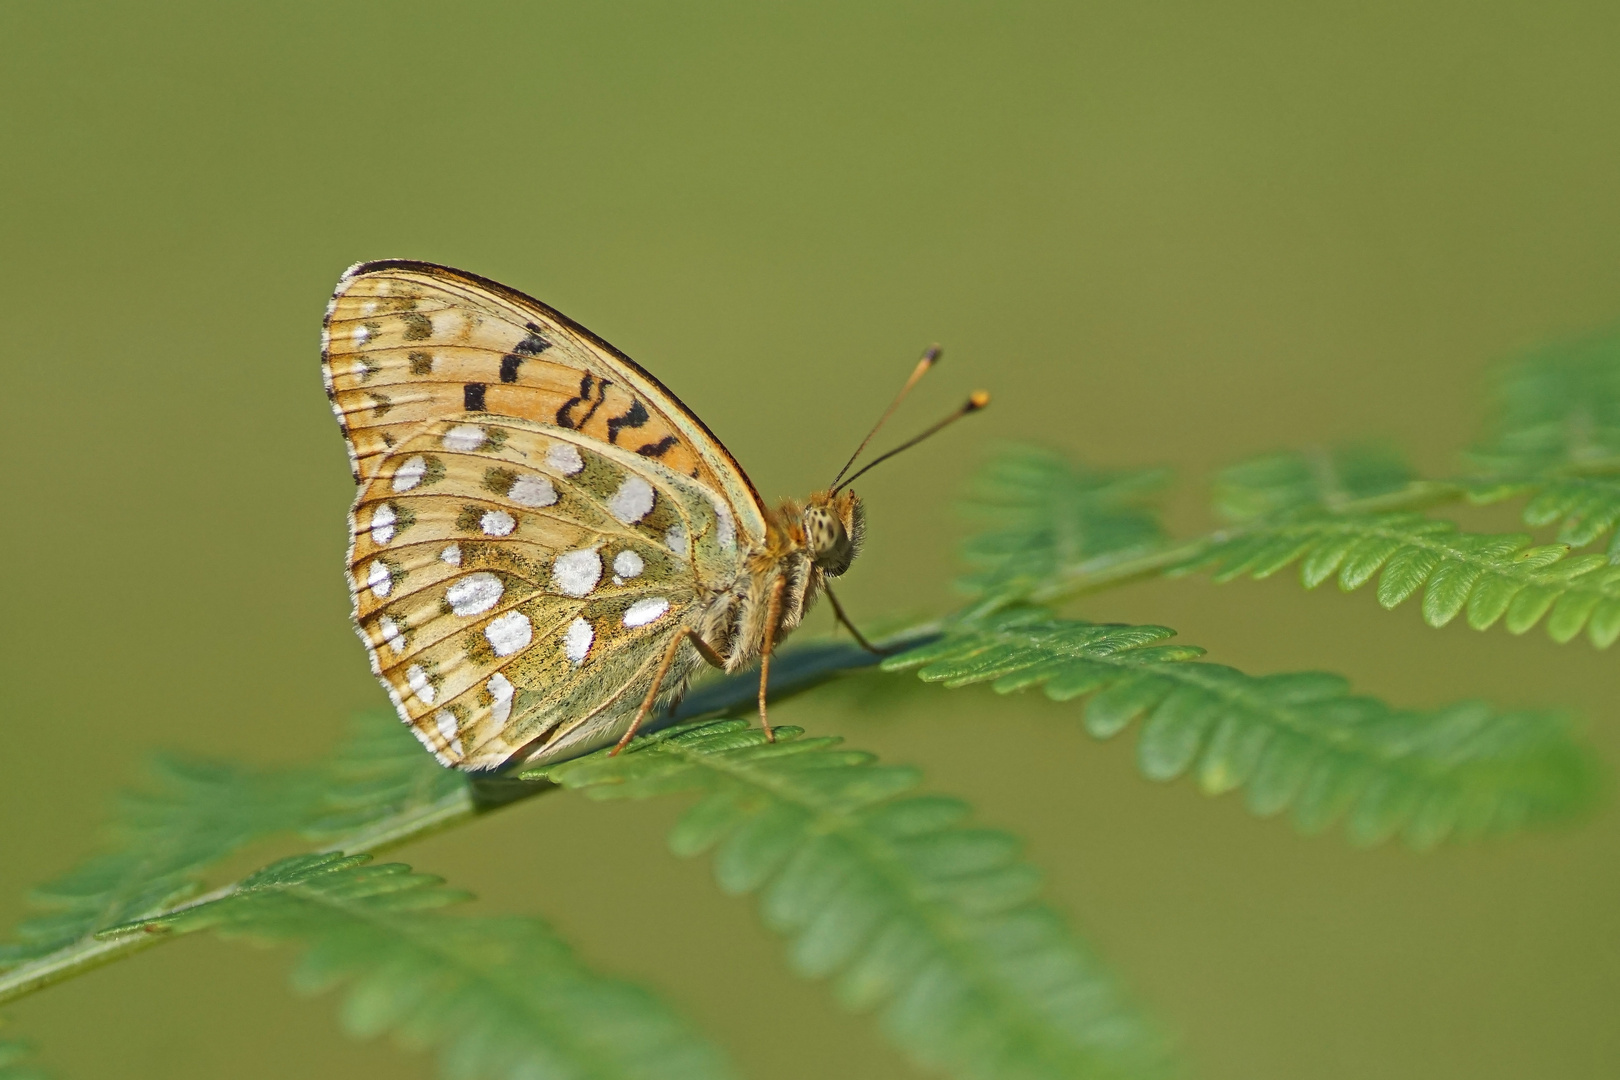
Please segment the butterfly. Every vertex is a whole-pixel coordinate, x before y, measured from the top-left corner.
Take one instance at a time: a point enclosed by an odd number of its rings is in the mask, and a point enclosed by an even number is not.
[[[390,260],[356,264],[344,273],[327,308],[322,341],[323,377],[359,485],[350,516],[349,576],[355,626],[400,717],[441,764],[473,772],[554,762],[610,745],[622,749],[650,714],[674,703],[703,663],[734,672],[760,661],[760,720],[770,737],[766,698],[771,653],[858,554],[865,524],[861,502],[843,479],[867,441],[828,489],[768,509],[744,470],[704,423],[652,375],[581,325],[516,290],[466,272],[424,262]],[[939,355],[926,353],[884,420]],[[988,402],[983,393],[907,446]],[[832,597],[835,616],[870,647]]]

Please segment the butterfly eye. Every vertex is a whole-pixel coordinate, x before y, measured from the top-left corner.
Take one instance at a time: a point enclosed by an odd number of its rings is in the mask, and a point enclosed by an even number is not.
[[[842,522],[830,512],[820,507],[813,506],[805,511],[803,521],[806,543],[815,564],[827,574],[835,576],[845,573],[855,557],[855,547]]]

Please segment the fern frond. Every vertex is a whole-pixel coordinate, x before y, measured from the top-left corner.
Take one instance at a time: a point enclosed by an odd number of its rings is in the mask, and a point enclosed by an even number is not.
[[[961,586],[974,595],[1024,595],[1060,576],[1102,561],[1115,561],[1158,548],[1165,537],[1151,500],[1169,483],[1168,470],[1101,471],[1074,464],[1052,451],[1015,445],[995,457],[975,476],[965,510],[990,522],[990,530],[971,538],[962,549],[967,562],[978,569],[960,581]]]
[[[1580,342],[1549,347],[1523,359],[1505,372],[1498,389],[1498,411],[1491,433],[1469,455],[1474,474],[1469,481],[1470,498],[1486,504],[1525,494],[1532,496],[1523,513],[1526,524],[1536,527],[1558,524],[1558,541],[1579,547],[1594,542],[1620,522],[1620,335],[1613,334]],[[1619,534],[1609,548],[1610,557],[1620,562]]]
[[[1097,738],[1108,738],[1142,717],[1136,757],[1144,775],[1164,782],[1192,770],[1203,790],[1213,795],[1246,786],[1249,809],[1270,816],[1292,806],[1294,823],[1305,832],[1322,830],[1343,814],[1353,841],[1374,845],[1399,831],[1413,847],[1427,848],[1447,838],[1499,833],[1565,818],[1592,801],[1597,768],[1588,753],[1571,739],[1567,720],[1538,712],[1497,712],[1480,703],[1464,703],[1429,712],[1397,710],[1375,699],[1352,695],[1344,678],[1313,672],[1257,677],[1195,659],[1203,649],[1163,643],[1175,633],[1163,627],[1108,625],[1056,619],[1029,610],[1004,614],[884,662],[886,670],[917,669],[922,679],[953,687],[988,681],[999,694],[1039,685],[1053,701],[1091,694],[1084,716],[1085,728]]]
[[[27,1061],[32,1055],[32,1047],[27,1044],[7,1039],[0,1039],[0,1080],[50,1080],[49,1074]]]
[[[804,738],[797,728],[778,728],[775,744],[741,720],[683,725],[640,740],[617,758],[598,754],[541,770],[545,778],[600,798],[636,798],[691,791],[705,796],[683,816],[670,839],[676,853],[689,856],[713,848],[720,887],[735,894],[762,890],[761,908],[769,926],[792,937],[791,963],[804,976],[838,975],[837,995],[853,1008],[882,1006],[885,1032],[918,1062],[966,1077],[1134,1077],[1160,1075],[1167,1066],[1160,1042],[1125,1002],[1098,961],[1050,909],[1036,902],[1040,875],[1018,856],[1018,843],[1007,834],[961,826],[969,807],[955,799],[914,794],[920,776],[911,768],[879,765],[870,754],[839,748],[837,738]]]
[[[1304,451],[1281,452],[1252,459],[1224,469],[1215,480],[1216,511],[1231,521],[1246,521],[1310,509],[1339,514],[1353,508],[1363,510],[1404,508],[1454,494],[1457,486],[1421,480],[1403,456],[1391,448],[1371,443]]]
[[[1302,559],[1301,580],[1310,589],[1335,576],[1342,590],[1355,590],[1378,575],[1377,596],[1380,605],[1391,609],[1422,589],[1422,616],[1430,626],[1443,627],[1461,613],[1472,628],[1484,630],[1501,620],[1510,633],[1524,633],[1548,614],[1547,631],[1554,641],[1567,642],[1586,628],[1591,644],[1604,649],[1620,635],[1620,569],[1599,554],[1571,556],[1565,544],[1535,545],[1527,534],[1464,534],[1452,523],[1413,513],[1334,515],[1310,513],[1252,523],[1211,544],[1181,570],[1212,569],[1218,582],[1246,575],[1262,579]]]
[[[153,911],[194,891],[199,871],[260,838],[301,827],[318,799],[319,782],[308,770],[257,770],[230,764],[159,759],[153,764],[154,784],[149,792],[124,797],[112,831],[113,847],[32,892],[31,899],[46,912],[21,922],[14,943],[0,946],[0,967],[23,963],[91,937],[97,930]]]
[[[301,830],[305,836],[322,841],[354,835],[381,821],[427,807],[467,790],[465,774],[440,767],[392,712],[359,713],[351,722],[348,735],[321,767],[321,802]]]
[[[458,1077],[587,1077],[593,1080],[657,1080],[731,1077],[732,1071],[718,1051],[656,997],[641,988],[590,972],[543,921],[525,917],[455,917],[439,911],[467,896],[401,864],[368,865],[366,857],[322,854],[286,858],[248,877],[226,897],[113,930],[213,931],[269,943],[296,942],[308,948],[294,979],[305,989],[321,990],[340,982],[351,982],[344,1009],[345,1026],[361,1037],[391,1031],[407,1046],[437,1046],[447,1074]]]

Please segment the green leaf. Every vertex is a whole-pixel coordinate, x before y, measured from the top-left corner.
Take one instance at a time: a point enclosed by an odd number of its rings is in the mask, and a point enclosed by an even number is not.
[[[0,1039],[0,1080],[49,1080],[50,1074],[27,1061],[32,1055],[32,1047],[25,1043],[6,1039]]]
[[[1377,500],[1393,506],[1432,500],[1450,490],[1448,486],[1421,481],[1406,461],[1392,448],[1374,444],[1360,444],[1315,450],[1281,452],[1252,459],[1222,470],[1215,483],[1215,509],[1230,521],[1246,521],[1309,509],[1338,513],[1353,504]]]
[[[236,765],[163,758],[154,763],[151,789],[122,799],[112,831],[111,848],[32,892],[31,899],[46,912],[23,921],[15,930],[15,942],[0,947],[0,966],[17,965],[90,937],[98,930],[154,911],[196,890],[199,872],[257,839],[301,827],[319,801],[319,781],[311,770],[258,770]]]
[[[974,596],[1021,595],[1091,561],[1122,558],[1154,549],[1164,541],[1153,500],[1170,479],[1167,470],[1100,471],[1073,464],[1057,453],[1018,445],[999,454],[974,479],[966,509],[973,516],[988,521],[990,528],[968,541],[963,550],[966,561],[977,569],[959,583]]]
[[[729,892],[757,891],[766,923],[790,937],[793,967],[808,976],[836,976],[839,998],[856,1008],[882,1007],[882,1028],[919,1064],[965,1077],[1130,1077],[1162,1075],[1168,1066],[1162,1042],[1127,1004],[1095,956],[1036,895],[1040,875],[1019,857],[1017,841],[1003,833],[961,826],[967,808],[957,800],[914,793],[921,778],[914,769],[880,764],[871,754],[844,749],[835,738],[805,738],[797,728],[778,728],[775,744],[741,720],[683,725],[639,740],[616,758],[601,753],[541,770],[547,779],[598,798],[638,798],[680,791],[703,793],[671,838],[681,854],[713,848],[717,878]]]
[[[1357,843],[1375,843],[1399,831],[1413,847],[1427,848],[1449,837],[1505,832],[1562,820],[1592,804],[1599,772],[1592,754],[1573,739],[1567,718],[1527,711],[1501,712],[1473,702],[1430,711],[1398,710],[1376,699],[1351,695],[1344,679],[1317,672],[1254,677],[1224,666],[1191,660],[1197,651],[1150,644],[1170,635],[1164,628],[1103,625],[1040,617],[1026,610],[1006,613],[884,662],[886,670],[916,669],[921,679],[953,686],[989,681],[999,690],[1043,684],[1055,700],[1071,696],[1052,689],[1075,675],[1094,693],[1084,716],[1087,730],[1104,739],[1143,717],[1137,757],[1143,774],[1166,781],[1190,771],[1210,795],[1248,786],[1250,810],[1264,816],[1293,807],[1298,827],[1316,832],[1348,812],[1348,832]]]
[[[459,917],[440,910],[467,897],[401,864],[369,864],[366,857],[316,853],[283,859],[244,879],[228,896],[120,929],[159,928],[178,933],[203,930],[270,943],[294,942],[307,948],[294,981],[312,991],[348,982],[343,1021],[352,1033],[369,1037],[389,1030],[409,1046],[437,1045],[446,1075],[458,1077],[589,1077],[595,1080],[653,1080],[731,1077],[732,1071],[719,1052],[657,998],[641,988],[590,972],[544,922],[530,917]]]
[[[466,791],[468,782],[464,773],[440,767],[392,712],[364,712],[353,719],[347,737],[321,766],[321,799],[301,828],[304,836],[323,841],[352,835],[388,819],[422,809]]]
[[[1620,568],[1598,555],[1570,555],[1565,545],[1532,545],[1530,536],[1463,533],[1452,524],[1413,513],[1333,515],[1313,511],[1249,523],[1238,534],[1213,542],[1180,569],[1210,569],[1219,582],[1253,572],[1256,549],[1287,551],[1287,561],[1303,558],[1302,583],[1311,588],[1336,570],[1341,589],[1354,590],[1379,575],[1378,600],[1392,608],[1424,588],[1423,617],[1433,626],[1443,626],[1466,608],[1470,627],[1485,629],[1504,617],[1510,632],[1523,633],[1553,609],[1548,631],[1555,641],[1568,641],[1585,629],[1593,645],[1606,648],[1616,637],[1616,607],[1620,607]]]
[[[1475,502],[1489,503],[1524,495],[1530,496],[1522,515],[1530,527],[1556,526],[1558,542],[1578,547],[1593,543],[1620,522],[1620,334],[1611,333],[1589,339],[1550,346],[1523,358],[1503,372],[1499,380],[1497,410],[1488,432],[1469,454],[1472,471],[1466,486]],[[1611,557],[1620,558],[1619,539],[1610,549]]]

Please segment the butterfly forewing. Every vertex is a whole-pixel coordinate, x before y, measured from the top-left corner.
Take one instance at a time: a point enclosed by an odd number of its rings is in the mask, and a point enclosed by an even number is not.
[[[471,412],[488,412],[563,427],[648,458],[720,492],[736,513],[745,536],[763,536],[763,507],[745,473],[708,429],[653,377],[591,333],[541,303],[489,280],[431,264],[394,261],[360,265],[346,274],[331,302],[326,322],[325,373],[334,408],[350,442],[357,479],[372,475],[386,456],[421,423]]]
[[[704,426],[653,378],[602,341],[540,303],[486,280],[430,264],[391,262],[361,265],[345,275],[328,311],[323,367],[333,405],[347,438],[359,488],[351,519],[350,575],[357,624],[378,673],[403,718],[442,763],[468,769],[495,768],[513,759],[568,756],[614,741],[633,716],[672,637],[693,622],[705,599],[738,577],[747,549],[764,536],[763,510],[748,478]],[[665,683],[675,692],[698,659],[687,645]]]

